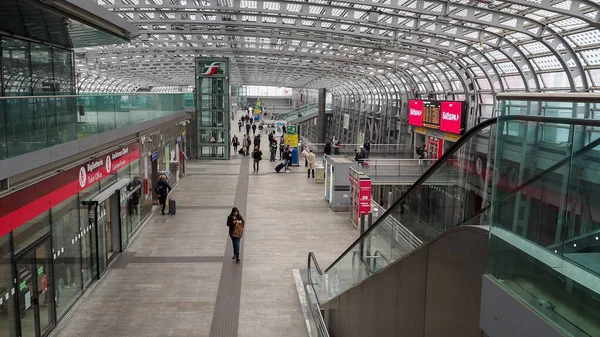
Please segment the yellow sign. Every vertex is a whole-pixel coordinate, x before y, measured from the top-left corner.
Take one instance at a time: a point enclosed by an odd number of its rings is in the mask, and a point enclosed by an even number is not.
[[[416,133],[425,134],[426,134],[426,129],[422,127],[415,127],[415,129],[414,129]]]
[[[452,141],[454,142],[458,141],[461,137],[460,135],[448,133],[445,133],[444,138],[446,140]]]
[[[254,110],[254,114],[256,115],[260,114],[260,109],[259,108],[255,108]]]
[[[285,139],[286,141],[286,145],[290,146],[291,147],[298,147],[298,135],[296,134],[292,134],[294,135],[286,135]]]

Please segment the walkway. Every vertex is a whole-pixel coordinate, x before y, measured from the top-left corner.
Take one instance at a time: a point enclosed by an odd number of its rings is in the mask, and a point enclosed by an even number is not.
[[[165,216],[155,213],[126,252],[121,255],[97,284],[95,289],[86,294],[68,321],[57,329],[53,335],[63,337],[79,336],[98,337],[202,336],[281,337],[308,336],[291,269],[306,268],[307,253],[314,250],[323,266],[327,266],[359,236],[347,218],[349,214],[332,212],[323,198],[323,186],[306,177],[303,167],[293,168],[291,173],[274,173],[275,164],[263,159],[261,173],[253,175],[248,157],[235,156],[231,161],[188,161],[188,176],[179,182],[173,193],[178,203],[178,213],[174,216]],[[225,220],[233,204],[239,207],[247,222],[240,265],[233,261]]]

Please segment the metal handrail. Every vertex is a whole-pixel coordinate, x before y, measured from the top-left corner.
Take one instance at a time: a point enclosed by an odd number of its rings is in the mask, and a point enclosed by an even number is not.
[[[51,95],[29,96],[4,96],[0,97],[0,100],[19,99],[35,99],[58,98],[80,98],[98,96],[141,96],[146,95],[150,96],[159,95],[186,95],[191,93],[161,93],[137,92],[135,93],[109,93],[105,94],[101,93],[84,93],[76,95]]]
[[[370,227],[349,246],[325,271],[326,273],[332,268],[357,245],[379,225],[398,205],[404,202],[415,191],[450,158],[467,142],[481,130],[496,124],[500,121],[504,122],[508,121],[542,123],[565,124],[596,127],[600,127],[600,120],[556,117],[521,115],[510,115],[508,116],[494,117],[483,122],[470,129],[448,150],[422,175],[418,178],[414,184],[397,200],[376,220],[374,224]]]

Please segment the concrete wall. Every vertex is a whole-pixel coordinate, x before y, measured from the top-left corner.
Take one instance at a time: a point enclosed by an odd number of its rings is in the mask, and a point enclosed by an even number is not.
[[[487,258],[488,232],[486,227],[460,226],[445,232],[425,246],[404,257],[337,297],[324,304],[325,318],[331,336],[356,337],[370,336],[427,337],[482,337],[482,332],[479,326],[479,319],[481,292],[481,278],[486,269]]]

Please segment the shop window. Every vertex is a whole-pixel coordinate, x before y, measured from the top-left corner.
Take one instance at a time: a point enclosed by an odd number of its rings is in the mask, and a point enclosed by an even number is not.
[[[53,221],[52,230],[53,247],[55,296],[57,301],[57,316],[60,320],[82,294],[81,261],[81,239],[77,236],[80,232],[79,221],[79,210],[78,197],[75,196],[52,209],[52,217]]]
[[[10,235],[6,235],[0,238],[0,336],[15,337],[17,336],[16,328],[16,320],[15,303],[17,292],[11,293],[15,286],[13,282],[14,277],[13,272],[12,257],[10,243]]]
[[[50,229],[48,212],[44,212],[32,220],[20,226],[13,230],[14,247],[14,251],[18,252],[37,240],[41,238],[45,234],[49,233]]]

